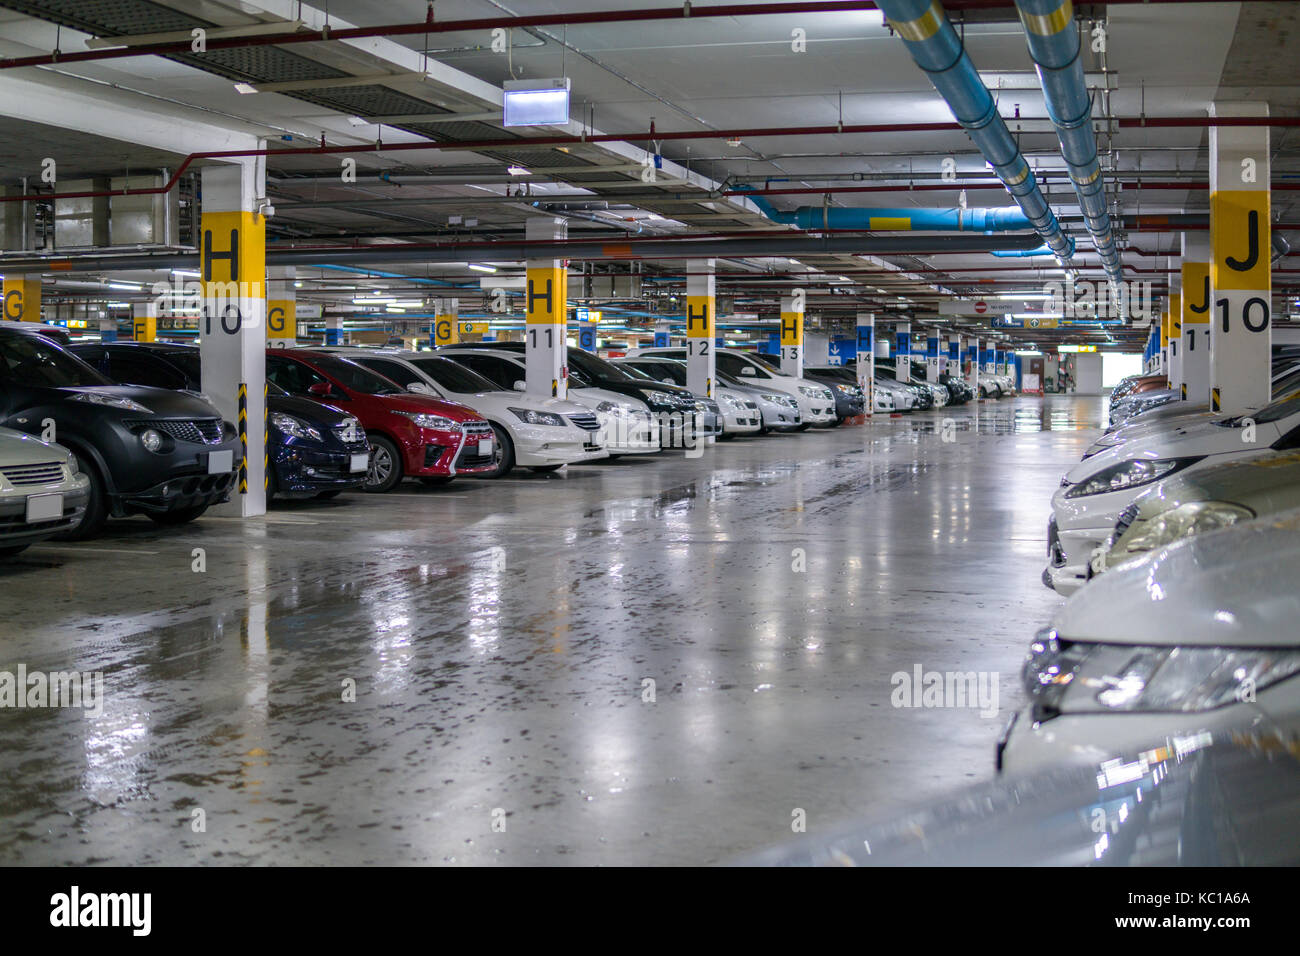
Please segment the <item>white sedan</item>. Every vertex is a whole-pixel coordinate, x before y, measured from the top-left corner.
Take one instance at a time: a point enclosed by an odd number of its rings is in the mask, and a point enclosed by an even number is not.
[[[749,394],[715,383],[713,398],[719,407],[723,420],[723,439],[733,438],[739,434],[754,434],[760,432],[763,426],[762,415],[756,402]],[[674,359],[640,358],[624,358],[615,360],[615,364],[638,376],[687,388],[687,368],[685,363]]]
[[[1167,737],[1171,751],[1231,728],[1255,726],[1261,736],[1271,736],[1281,722],[1300,713],[1300,633],[1300,593],[1288,572],[1300,563],[1300,510],[1252,521],[1178,542],[1112,569],[1066,603],[1032,644],[1021,674],[1031,704],[1013,716],[998,747],[998,768],[1018,774],[1047,766],[1087,763]]]
[[[484,377],[442,356],[411,351],[352,348],[328,349],[397,383],[407,390],[465,404],[489,421],[495,434],[497,470],[489,477],[503,477],[517,465],[541,472],[556,470],[564,465],[607,457],[598,418],[585,407],[571,401],[532,398],[517,391],[502,391]]]
[[[1233,460],[1271,447],[1280,450],[1300,443],[1300,390],[1250,415],[1198,421],[1172,429],[1139,433],[1130,440],[1106,448],[1085,459],[1068,472],[1052,499],[1053,514],[1048,527],[1048,563],[1042,581],[1062,594],[1071,594],[1089,580],[1089,568],[1122,514],[1143,489],[1172,474]]]

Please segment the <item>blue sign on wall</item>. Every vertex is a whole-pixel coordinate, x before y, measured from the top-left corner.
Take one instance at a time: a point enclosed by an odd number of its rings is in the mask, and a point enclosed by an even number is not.
[[[578,347],[583,350],[593,352],[596,350],[596,333],[594,327],[580,327],[578,335]]]
[[[659,348],[667,348],[670,344],[670,333],[666,331],[658,331],[654,333],[654,347]]]
[[[832,338],[828,345],[828,364],[832,366],[840,366],[845,364],[848,360],[857,357],[859,344],[853,339],[841,338]]]

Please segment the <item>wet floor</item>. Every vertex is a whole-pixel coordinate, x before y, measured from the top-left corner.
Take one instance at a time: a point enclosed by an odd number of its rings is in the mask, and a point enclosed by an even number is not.
[[[0,864],[686,864],[719,862],[788,837],[801,810],[811,831],[991,776],[994,739],[1020,699],[1016,674],[1027,642],[1061,600],[1039,583],[1049,498],[1063,472],[1096,437],[1103,400],[1059,396],[995,401],[820,432],[721,442],[696,459],[675,453],[429,489],[408,482],[394,494],[276,505],[266,519],[207,518],[184,529],[157,529],[142,519],[115,523],[95,542],[38,545],[0,569],[0,672],[103,672],[102,711],[0,708]],[[893,674],[927,671],[997,672],[999,713],[988,718],[972,707],[892,707]]]

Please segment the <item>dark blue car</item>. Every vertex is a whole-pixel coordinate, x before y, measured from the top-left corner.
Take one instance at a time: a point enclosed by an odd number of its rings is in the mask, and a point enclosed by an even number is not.
[[[344,491],[362,487],[368,470],[370,447],[363,429],[354,417],[334,407],[291,396],[268,381],[267,405],[270,470],[267,498],[332,497]],[[201,392],[201,364],[197,346],[165,343],[81,343],[68,346],[72,352],[115,382]]]

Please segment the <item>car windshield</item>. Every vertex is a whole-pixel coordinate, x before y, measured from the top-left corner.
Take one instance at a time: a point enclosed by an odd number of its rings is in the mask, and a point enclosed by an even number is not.
[[[626,381],[635,380],[633,376],[622,369],[603,359],[591,354],[571,347],[568,352],[568,363],[571,371],[576,368],[584,377],[595,380],[604,379],[619,381]]]
[[[1248,418],[1257,423],[1271,423],[1287,418],[1300,412],[1300,389],[1261,409],[1255,415],[1241,416],[1224,423],[1236,426],[1243,424],[1243,420]]]
[[[430,356],[408,359],[411,363],[431,378],[440,386],[451,392],[460,393],[475,393],[499,390],[496,384],[468,368],[449,359]]]
[[[190,380],[201,383],[201,360],[199,351],[194,348],[184,348],[173,351],[167,351],[162,353],[169,362],[181,370]],[[266,383],[268,395],[278,397],[286,397],[290,394],[278,385],[268,379]]]
[[[112,385],[111,381],[93,368],[44,337],[30,334],[0,334],[0,381],[24,386],[45,387],[79,387]]]
[[[403,394],[405,390],[389,380],[353,362],[330,355],[314,353],[309,360],[319,371],[333,378],[350,390],[375,395],[384,395]]]
[[[653,380],[653,376],[649,372],[648,368],[634,364],[629,364],[620,365],[623,368],[635,377],[640,379]]]

